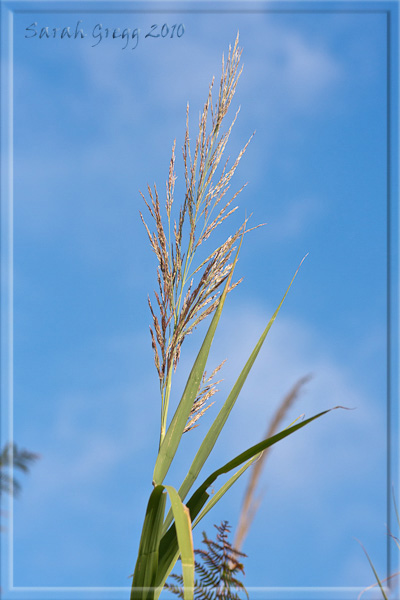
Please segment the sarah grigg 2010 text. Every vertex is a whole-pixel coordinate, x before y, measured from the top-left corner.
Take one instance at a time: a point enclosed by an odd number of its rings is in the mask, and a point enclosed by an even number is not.
[[[82,20],[78,20],[75,27],[68,26],[64,27],[54,27],[48,26],[38,27],[38,23],[34,22],[25,28],[25,39],[31,39],[35,38],[40,40],[47,39],[60,39],[81,40],[89,38],[96,41],[91,46],[96,48],[104,39],[113,40],[120,40],[122,43],[122,49],[126,49],[128,46],[133,50],[137,48],[140,38],[149,39],[172,39],[181,38],[185,31],[185,27],[183,23],[169,25],[165,23],[161,25],[154,24],[145,32],[138,28],[121,28],[105,27],[101,24],[97,24],[90,30],[86,30],[82,24]]]

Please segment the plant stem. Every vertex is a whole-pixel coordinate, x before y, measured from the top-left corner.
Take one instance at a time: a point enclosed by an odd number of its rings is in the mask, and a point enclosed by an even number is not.
[[[162,414],[161,421],[160,438],[159,447],[161,447],[162,442],[165,436],[166,430],[167,418],[169,401],[171,389],[172,375],[172,365],[171,365],[168,372],[162,400]]]

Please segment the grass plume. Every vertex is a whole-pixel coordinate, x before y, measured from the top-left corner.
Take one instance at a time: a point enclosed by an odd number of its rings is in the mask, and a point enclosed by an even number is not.
[[[157,258],[157,289],[154,293],[155,301],[148,300],[152,321],[150,332],[155,364],[159,379],[161,398],[161,420],[160,443],[164,440],[171,389],[172,375],[176,369],[184,340],[204,319],[215,311],[219,300],[219,292],[232,268],[232,254],[243,226],[230,236],[205,259],[196,264],[196,253],[200,247],[222,223],[236,211],[237,207],[232,204],[244,186],[227,198],[232,178],[249,142],[244,147],[230,167],[228,158],[221,168],[218,178],[213,180],[220,165],[237,113],[226,131],[222,132],[222,125],[231,104],[242,69],[239,65],[241,53],[237,38],[226,59],[222,58],[222,69],[217,102],[213,105],[213,79],[200,117],[198,134],[192,150],[189,129],[189,108],[187,104],[185,137],[182,151],[183,155],[185,187],[185,197],[176,220],[173,219],[175,184],[176,140],[173,144],[166,189],[166,197],[164,210],[161,205],[157,186],[147,188],[148,198],[141,194],[153,224],[153,232],[141,212],[140,215],[147,232],[151,247]],[[205,411],[200,409],[210,388],[190,417],[198,419]],[[190,430],[195,421],[191,420],[188,426]],[[230,292],[239,282],[230,285]]]

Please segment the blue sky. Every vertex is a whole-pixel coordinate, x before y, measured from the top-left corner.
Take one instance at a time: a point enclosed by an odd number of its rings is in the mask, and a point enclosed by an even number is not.
[[[237,270],[245,281],[229,298],[210,359],[210,367],[227,357],[218,403],[222,402],[304,255],[309,253],[204,474],[259,440],[280,400],[301,375],[313,374],[287,421],[341,404],[358,410],[335,412],[277,446],[268,461],[261,485],[265,497],[246,543],[246,585],[264,587],[366,586],[373,582],[369,566],[355,538],[363,540],[380,572],[385,573],[386,545],[386,23],[384,14],[307,13],[209,14],[62,14],[36,13],[15,14],[14,18],[14,440],[41,455],[14,506],[14,586],[129,586],[158,443],[159,398],[148,330],[147,294],[155,287],[155,261],[138,214],[143,205],[138,190],[155,181],[163,191],[174,137],[179,150],[183,142],[186,101],[190,103],[193,132],[213,74],[219,77],[221,56],[240,30],[244,70],[233,105],[242,107],[227,151],[233,158],[255,130],[255,135],[235,175],[235,190],[248,180],[231,228],[252,212],[252,223],[268,222],[246,237]],[[236,527],[245,478],[198,528],[197,545],[202,531],[226,518]],[[122,49],[122,40],[105,39],[93,49],[90,33],[98,22],[105,27],[141,27],[138,47]],[[83,40],[24,38],[26,27],[36,20],[40,27],[75,27],[77,19],[88,36]],[[177,484],[217,408],[215,404],[196,431],[187,435],[170,481]],[[185,343],[172,397],[176,402],[201,339],[202,330]],[[145,39],[143,34],[155,23],[185,23],[185,34],[179,39]],[[177,155],[178,189],[183,177],[181,155]]]

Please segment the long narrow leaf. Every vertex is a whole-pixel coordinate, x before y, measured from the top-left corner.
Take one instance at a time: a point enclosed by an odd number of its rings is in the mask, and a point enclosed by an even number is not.
[[[166,582],[170,574],[178,559],[179,555],[179,550],[175,550],[173,554],[172,551],[166,567],[162,569],[163,576],[159,580],[159,582],[155,592],[154,599],[158,600],[159,597],[164,588]]]
[[[213,448],[225,424],[252,367],[269,332],[279,312],[305,257],[304,257],[296,271],[279,305],[264,330],[245,365],[225,402],[215,420],[206,435],[178,492],[183,501],[184,500],[198,476],[201,470]],[[163,530],[165,532],[172,520],[172,515],[169,511]]]
[[[357,600],[360,600],[363,595],[367,592],[374,589],[380,584],[376,583],[375,583],[363,589],[360,593],[357,598]],[[398,573],[394,573],[386,578],[381,580],[381,583],[385,583],[400,575],[400,572],[396,572]]]
[[[240,374],[237,380],[220,411],[206,435],[179,490],[179,494],[182,500],[184,500],[198,476],[214,446],[223,428],[234,405],[263,344],[279,312],[305,257],[304,257],[300,263],[278,307],[267,325]],[[163,533],[165,533],[172,521],[172,513],[170,510],[163,526]]]
[[[243,233],[229,276],[227,280],[217,308],[215,312],[200,350],[197,356],[186,384],[182,397],[170,424],[165,437],[161,445],[154,469],[153,480],[157,485],[162,483],[168,471],[177,449],[198,391],[201,379],[203,375],[210,349],[218,323],[231,281],[243,238]]]
[[[194,554],[192,536],[192,528],[189,510],[182,502],[177,491],[172,486],[165,486],[165,489],[169,495],[170,500],[175,522],[179,549],[181,556],[182,570],[184,590],[184,600],[193,600],[194,588]]]
[[[360,544],[368,560],[375,577],[378,584],[380,588],[382,596],[383,596],[384,600],[388,600],[387,596],[385,592],[379,577],[369,556],[365,548],[362,543],[358,540],[357,540]]]
[[[258,459],[259,455],[249,460],[243,467],[228,480],[206,505],[193,523],[192,528],[193,530],[201,520],[221,498],[236,481],[251,465],[254,461]],[[171,551],[174,547],[171,543],[168,547],[171,553],[170,562],[170,567],[164,574],[163,580],[160,582],[159,589],[159,593],[163,588],[165,583],[179,555],[179,551],[176,551],[173,557]]]
[[[175,521],[173,534],[171,538],[173,547],[173,557],[172,568],[181,553],[182,567],[185,591],[185,600],[193,600],[194,578],[194,555],[192,537],[192,527],[189,509],[183,505],[178,493],[172,486],[159,485],[155,487],[149,499],[139,547],[139,552],[132,583],[131,600],[155,600],[160,593],[158,580],[156,576],[159,568],[159,559],[165,552],[165,545],[160,547],[161,530],[165,508],[166,496],[164,490],[168,493],[173,511]],[[197,514],[209,496],[206,494],[196,510]]]
[[[255,459],[262,451],[334,409],[328,409],[291,427],[287,428],[279,433],[253,446],[230,461],[210,475],[196,491],[191,497],[187,504],[193,522],[197,524],[200,520],[195,520],[206,503],[209,497],[207,490],[221,474],[225,474],[249,460],[249,462],[228,481],[221,489],[218,493],[218,501],[227,490],[250,464],[251,459]],[[175,525],[173,524],[163,536],[160,545],[160,554],[159,567],[156,579],[160,592],[177,558],[177,543],[176,538]]]
[[[205,506],[194,522],[193,524],[193,528],[197,526],[197,525],[201,520],[213,507],[222,497],[228,490],[239,478],[261,455],[261,453],[252,458],[231,477],[212,497],[208,503]]]
[[[237,467],[269,447],[300,429],[334,409],[328,409],[289,428],[284,430],[277,434],[251,447],[237,456],[222,467],[213,472],[196,491],[192,496],[188,504],[192,503],[196,504],[198,497],[202,497],[204,493],[214,482],[220,475],[225,474]]]
[[[156,576],[158,567],[159,549],[161,535],[161,531],[165,509],[166,497],[161,486],[157,486],[152,492],[149,499],[146,512],[139,548],[138,557],[133,577],[131,595],[131,600],[146,600],[151,597],[151,588],[155,587]]]
[[[163,536],[160,543],[159,556],[159,566],[156,579],[157,593],[154,598],[157,598],[161,592],[167,578],[174,566],[179,556],[179,550],[175,525],[174,523],[167,532]],[[186,504],[189,511],[191,520],[193,522],[209,498],[209,494],[206,492]]]

